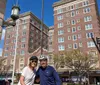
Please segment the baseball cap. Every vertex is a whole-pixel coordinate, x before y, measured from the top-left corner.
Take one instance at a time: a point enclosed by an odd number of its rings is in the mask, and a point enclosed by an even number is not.
[[[36,56],[32,56],[32,58],[31,56],[29,60],[37,60],[38,62],[38,58]]]
[[[40,60],[47,60],[47,56],[43,55],[41,55],[39,59]]]

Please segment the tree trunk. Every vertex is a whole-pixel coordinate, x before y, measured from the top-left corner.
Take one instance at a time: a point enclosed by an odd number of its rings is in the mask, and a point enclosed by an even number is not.
[[[79,74],[79,85],[82,85],[81,76]]]
[[[87,73],[88,77],[88,85],[90,85],[89,77],[89,73]]]

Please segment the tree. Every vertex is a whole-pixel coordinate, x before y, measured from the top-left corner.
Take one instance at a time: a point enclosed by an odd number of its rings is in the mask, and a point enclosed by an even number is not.
[[[81,85],[81,80],[82,76],[86,76],[89,75],[89,72],[94,69],[95,69],[96,63],[97,65],[98,58],[87,54],[82,53],[80,50],[74,50],[70,51],[66,51],[61,53],[63,54],[56,54],[56,56],[54,56],[54,62],[55,60],[58,66],[57,68],[59,68],[63,63],[63,66],[67,66],[70,70],[71,68],[71,71],[76,72],[78,77],[79,77],[80,80],[79,83]]]
[[[64,57],[63,59],[62,55],[56,54],[53,55],[54,66],[56,70],[60,69],[58,68],[64,66],[65,62],[64,61]]]
[[[6,77],[8,73],[10,66],[11,65],[4,65],[4,63],[3,63],[6,59],[7,58],[2,58],[1,56],[0,61],[0,75],[1,77],[4,76]]]

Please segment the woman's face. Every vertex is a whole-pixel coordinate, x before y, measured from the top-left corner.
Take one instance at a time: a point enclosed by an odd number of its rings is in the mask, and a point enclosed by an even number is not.
[[[37,60],[30,60],[31,65],[30,63],[31,67],[33,67],[33,68],[37,66]]]

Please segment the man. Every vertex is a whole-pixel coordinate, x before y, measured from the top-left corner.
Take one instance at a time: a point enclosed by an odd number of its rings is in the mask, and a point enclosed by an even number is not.
[[[40,66],[36,74],[36,79],[38,81],[37,79],[40,78],[40,85],[61,85],[61,81],[59,77],[59,76],[56,71],[53,67],[48,65],[48,61],[46,56],[41,56],[39,60],[40,60]]]
[[[34,81],[36,73],[35,67],[36,67],[38,62],[38,58],[36,56],[32,56],[29,60],[29,65],[24,68],[21,74],[20,80],[18,84],[19,85],[33,85],[34,83]]]

